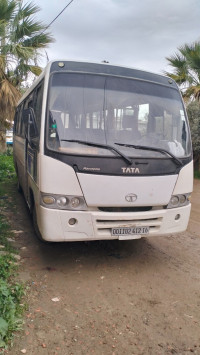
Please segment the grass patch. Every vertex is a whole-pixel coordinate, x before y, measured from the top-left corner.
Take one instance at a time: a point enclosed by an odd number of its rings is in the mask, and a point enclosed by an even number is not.
[[[16,253],[16,251],[12,246],[10,242],[9,242],[7,238],[11,238],[13,237],[13,233],[11,232],[9,224],[6,222],[5,217],[2,216],[0,212],[0,245],[3,247],[0,247],[0,251],[1,253],[2,249],[7,252],[12,253]]]
[[[6,153],[0,154],[0,182],[4,182],[8,180],[12,179],[16,177],[15,169],[14,168],[12,151],[9,148]]]
[[[0,340],[0,351],[7,348],[12,342],[14,332],[18,330],[22,329],[22,315],[24,307],[21,303],[21,299],[24,294],[24,289],[22,284],[18,283],[13,283],[5,278],[1,278],[0,281]],[[7,259],[5,260],[6,256],[0,256],[0,263],[5,265],[8,261]],[[8,268],[9,271],[9,265]]]
[[[11,227],[2,212],[9,202],[10,198],[4,190],[3,186],[1,184],[0,191],[0,266],[0,353],[10,345],[12,344],[14,332],[21,329],[23,323],[22,318],[24,307],[21,303],[24,293],[24,286],[20,283],[16,281],[18,267],[16,255],[17,255],[17,251],[12,246],[8,239],[12,237]],[[5,182],[7,186],[15,177],[13,158],[11,154],[0,154],[0,182]]]

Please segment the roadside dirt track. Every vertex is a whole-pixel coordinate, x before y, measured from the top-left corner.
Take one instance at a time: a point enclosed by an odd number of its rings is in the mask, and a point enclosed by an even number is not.
[[[22,196],[17,193],[14,185],[10,193],[15,205],[15,209],[8,208],[5,212],[12,224],[12,228],[15,232],[15,245],[19,250],[21,257],[20,278],[29,285],[28,296],[28,309],[25,315],[24,330],[16,335],[13,348],[7,353],[11,355],[22,354],[21,350],[26,350],[26,354],[79,355],[101,354],[110,355],[134,354],[138,355],[173,354],[200,354],[200,181],[195,181],[194,193],[192,198],[193,206],[189,228],[186,233],[164,237],[155,237],[132,241],[116,241],[81,243],[43,244],[36,239],[28,213]]]

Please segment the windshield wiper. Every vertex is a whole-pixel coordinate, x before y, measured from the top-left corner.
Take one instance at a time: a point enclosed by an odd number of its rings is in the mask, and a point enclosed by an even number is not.
[[[138,145],[126,144],[115,142],[117,143],[113,143],[120,146],[130,147],[131,148],[145,150],[154,151],[159,152],[166,155],[169,155],[174,161],[178,166],[183,166],[183,162],[182,164],[181,160],[174,156],[175,155],[171,153],[166,150],[161,148],[151,147],[144,146]]]
[[[127,157],[127,156],[122,153],[116,148],[112,146],[104,144],[97,143],[84,141],[80,140],[61,139],[60,141],[63,141],[75,143],[85,144],[85,145],[97,147],[107,149],[115,152],[124,159],[124,161],[130,165],[132,165],[132,160]]]

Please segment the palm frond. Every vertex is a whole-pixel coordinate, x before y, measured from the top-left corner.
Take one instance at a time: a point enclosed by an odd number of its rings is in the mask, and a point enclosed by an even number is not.
[[[180,70],[184,69],[187,65],[186,61],[184,57],[185,56],[180,55],[179,53],[175,53],[175,54],[169,57],[166,57],[167,61],[168,61],[170,66],[172,66],[175,70],[179,69]]]
[[[185,44],[178,48],[179,52],[172,56],[167,58],[168,64],[172,67],[173,71],[172,73],[167,72],[166,74],[171,77],[181,86],[182,84],[189,85],[189,87],[184,94],[185,97],[189,97],[189,96],[200,99],[199,91],[200,81],[200,42],[195,42],[191,44]]]
[[[23,5],[23,4],[22,0],[19,5],[19,9],[17,15],[16,14],[16,19],[19,20],[26,18],[30,18],[31,17],[35,14],[40,11],[40,7],[34,4],[33,2],[27,3]]]
[[[9,45],[5,46],[6,54],[7,56],[10,55],[14,56],[19,59],[22,59],[26,61],[34,58],[35,51],[33,48],[29,47],[24,47],[23,44],[19,43],[15,44],[16,43],[12,43]]]
[[[191,44],[186,44],[182,46],[181,46],[178,48],[180,52],[185,58],[189,58],[190,57],[192,53],[196,53],[194,54],[200,53],[200,42],[194,42]]]
[[[42,70],[42,68],[36,65],[31,65],[27,64],[22,61],[21,60],[19,64],[16,68],[14,72],[14,78],[19,78],[17,79],[24,78],[27,76],[27,73],[31,73],[30,72],[37,76],[39,76],[41,74]]]
[[[5,56],[1,54],[0,56],[0,79],[2,74],[1,73],[3,73],[5,66]]]
[[[1,0],[0,3],[0,20],[6,21],[7,22],[12,19],[14,15],[14,11],[16,8],[17,4],[15,0],[9,1],[5,0]]]
[[[7,22],[5,19],[0,19],[0,36],[2,40],[2,37],[5,37],[5,29]]]
[[[176,74],[164,71],[164,75],[165,75],[173,79],[174,81],[180,85],[180,84],[184,84],[186,82],[186,78],[184,74],[182,76],[180,72],[180,74]]]
[[[42,68],[38,66],[34,65],[36,66],[31,65],[30,64],[29,69],[34,75],[39,76],[41,73],[42,72]]]
[[[194,97],[192,98],[199,100],[200,98],[200,85],[196,85],[198,86],[190,86],[185,92],[185,96],[189,98],[190,96],[190,98]]]
[[[23,45],[26,47],[31,47],[37,49],[44,48],[49,44],[53,42],[54,42],[54,40],[52,36],[48,33],[44,34],[41,33],[31,37],[31,38],[26,39],[23,41]]]
[[[179,84],[186,83],[188,80],[188,66],[186,61],[185,58],[184,58],[177,53],[170,57],[165,58],[168,60],[169,64],[173,69],[173,73],[169,73],[168,71],[168,76],[172,77],[173,74],[173,79]]]
[[[12,38],[14,42],[21,41],[25,38],[23,37],[30,37],[37,33],[43,29],[43,26],[38,22],[34,22],[33,20],[29,19],[24,19],[23,22],[19,22],[13,29],[11,36],[11,40]]]
[[[10,121],[13,119],[15,108],[20,97],[21,96],[19,91],[6,79],[8,78],[4,78],[0,83],[0,112],[1,116],[3,113],[5,118],[6,119]]]

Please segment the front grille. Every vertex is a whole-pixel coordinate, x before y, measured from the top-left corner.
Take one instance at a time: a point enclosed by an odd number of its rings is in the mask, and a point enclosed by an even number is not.
[[[144,207],[98,207],[99,210],[105,212],[141,212],[148,211],[152,210],[152,207],[150,206],[146,206]]]

